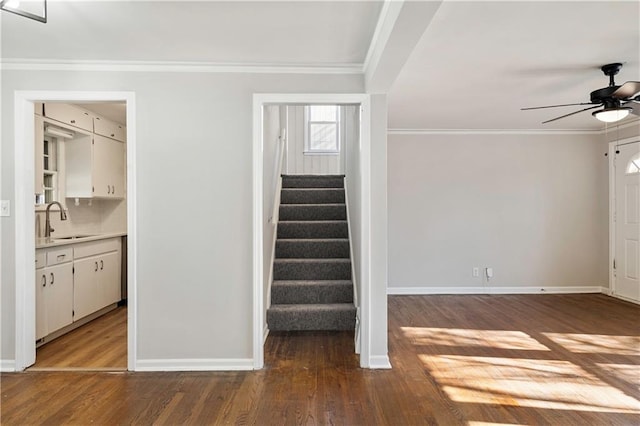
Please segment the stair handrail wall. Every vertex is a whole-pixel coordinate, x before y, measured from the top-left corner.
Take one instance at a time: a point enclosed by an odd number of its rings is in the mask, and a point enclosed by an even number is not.
[[[358,294],[359,284],[357,281],[357,277],[355,267],[355,259],[353,249],[353,241],[352,237],[350,216],[349,209],[349,200],[347,180],[345,175],[343,184],[345,196],[345,203],[347,218],[347,224],[351,265],[351,270],[353,294],[353,302],[356,309],[356,320],[354,336],[355,349],[357,354],[360,354],[360,308]]]

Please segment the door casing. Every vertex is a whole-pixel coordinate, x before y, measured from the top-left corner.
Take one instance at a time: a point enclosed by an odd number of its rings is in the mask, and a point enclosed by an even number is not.
[[[15,258],[15,371],[22,371],[35,362],[35,276],[34,272],[35,254],[35,215],[33,198],[34,190],[34,127],[33,123],[34,109],[34,102],[47,101],[70,102],[109,102],[118,101],[126,103],[127,125],[127,227],[128,237],[127,252],[128,274],[127,363],[129,371],[136,370],[137,326],[137,252],[136,223],[137,219],[136,198],[136,115],[135,92],[73,91],[16,91],[14,97],[14,147],[15,157],[14,166]]]

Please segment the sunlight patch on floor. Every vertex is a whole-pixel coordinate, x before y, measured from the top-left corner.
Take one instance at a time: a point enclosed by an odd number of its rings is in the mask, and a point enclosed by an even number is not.
[[[496,423],[492,422],[472,421],[467,422],[468,426],[523,426],[522,424],[508,423]]]
[[[525,333],[520,331],[492,330],[464,329],[434,328],[416,327],[400,327],[406,337],[415,345],[429,345],[450,346],[475,347],[480,346],[500,349],[521,350],[537,350],[548,351],[549,349]]]
[[[640,356],[640,336],[627,336],[607,335],[585,334],[553,333],[542,333],[542,334],[568,350],[575,353],[599,353]]]
[[[458,402],[493,404],[532,407],[548,409],[577,410],[595,412],[640,413],[640,401],[605,383],[578,366],[566,361],[487,357],[476,357],[445,355],[418,355],[422,362],[452,400]]]
[[[640,366],[636,364],[637,365],[621,364],[612,364],[598,363],[597,366],[602,369],[624,381],[636,386],[640,392]]]

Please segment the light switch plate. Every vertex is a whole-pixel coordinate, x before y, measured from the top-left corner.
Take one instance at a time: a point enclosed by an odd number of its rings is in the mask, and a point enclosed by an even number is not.
[[[0,216],[5,217],[11,216],[10,215],[10,200],[0,200]]]

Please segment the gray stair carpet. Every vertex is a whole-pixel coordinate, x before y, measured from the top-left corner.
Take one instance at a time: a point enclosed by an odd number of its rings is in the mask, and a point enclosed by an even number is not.
[[[355,326],[356,309],[353,303],[353,288],[344,187],[344,175],[283,175],[277,239],[271,293],[271,305],[267,311],[268,328],[273,331],[337,330],[353,330]]]

